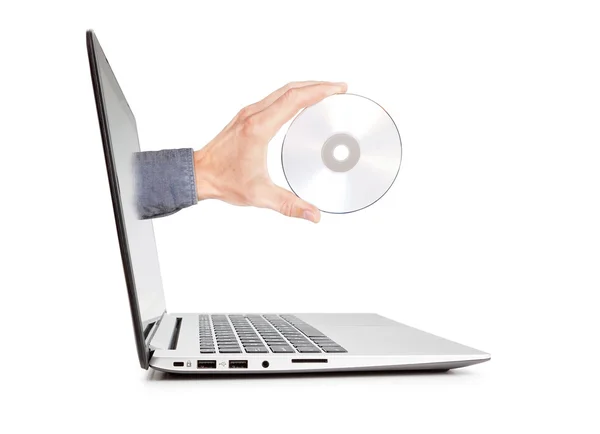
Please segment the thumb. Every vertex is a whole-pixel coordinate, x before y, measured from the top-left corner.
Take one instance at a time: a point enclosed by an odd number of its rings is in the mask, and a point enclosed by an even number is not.
[[[319,209],[296,196],[295,194],[278,186],[273,185],[265,192],[265,196],[263,198],[266,208],[272,209],[286,216],[300,218],[316,223],[320,222],[320,213]]]

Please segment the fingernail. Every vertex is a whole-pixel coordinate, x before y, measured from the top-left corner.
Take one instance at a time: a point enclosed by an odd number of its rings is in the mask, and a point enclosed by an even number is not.
[[[303,213],[303,218],[312,222],[315,222],[315,216],[313,212],[309,210],[304,210]]]

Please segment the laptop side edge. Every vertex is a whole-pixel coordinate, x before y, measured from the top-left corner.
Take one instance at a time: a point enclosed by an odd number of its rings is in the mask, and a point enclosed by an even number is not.
[[[87,30],[86,35],[87,50],[99,124],[102,140],[115,220],[118,236],[131,313],[137,350],[140,366],[144,369],[149,369],[150,350],[145,339],[152,330],[142,330],[142,321],[133,275],[133,271],[125,229],[124,219],[110,136],[108,128],[108,121],[103,96],[101,80],[98,67],[96,46],[99,46],[93,30]]]

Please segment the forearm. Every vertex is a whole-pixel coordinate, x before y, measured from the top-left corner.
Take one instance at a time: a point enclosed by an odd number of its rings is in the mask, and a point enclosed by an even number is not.
[[[191,148],[155,151],[134,153],[133,160],[135,177],[136,207],[140,219],[147,219],[170,215],[186,207],[196,204],[198,200],[197,196],[194,166],[194,154]]]

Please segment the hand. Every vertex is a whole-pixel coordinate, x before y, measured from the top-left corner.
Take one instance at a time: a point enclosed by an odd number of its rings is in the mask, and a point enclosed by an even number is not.
[[[296,115],[302,108],[312,105],[333,94],[346,92],[347,87],[345,83],[336,83],[308,81],[291,83],[277,90],[262,100],[242,109],[224,129],[210,142],[203,148],[194,152],[194,160],[198,200],[219,199],[234,205],[259,207],[272,209],[287,216],[301,218],[317,223],[320,219],[320,212],[316,207],[304,201],[289,191],[275,185],[268,174],[266,160],[268,143],[282,126]]]

